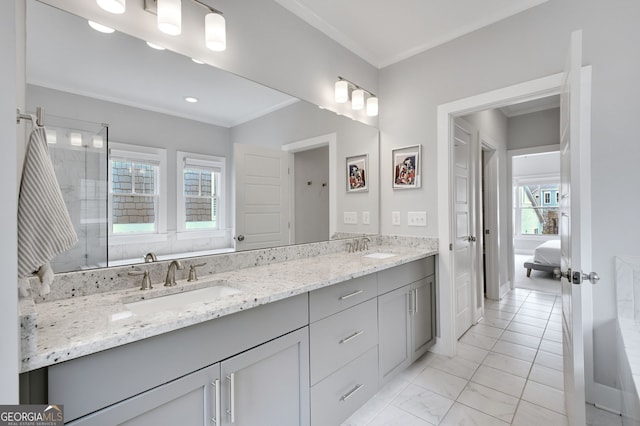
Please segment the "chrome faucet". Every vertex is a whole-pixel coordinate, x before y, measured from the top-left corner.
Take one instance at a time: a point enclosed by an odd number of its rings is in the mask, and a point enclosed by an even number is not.
[[[176,284],[175,277],[175,273],[176,269],[178,270],[182,270],[183,266],[181,262],[177,260],[173,260],[169,265],[164,285],[168,287],[171,286],[175,286]]]
[[[361,245],[360,249],[363,251],[369,250],[368,249],[368,242],[371,242],[371,239],[368,237],[364,236],[361,240]]]
[[[145,255],[144,260],[145,263],[157,262],[157,258],[155,254],[156,253],[150,252]]]

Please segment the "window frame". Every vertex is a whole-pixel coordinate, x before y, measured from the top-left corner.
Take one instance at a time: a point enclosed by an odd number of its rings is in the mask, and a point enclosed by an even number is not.
[[[514,179],[512,185],[514,205],[513,204],[514,214],[514,237],[535,240],[545,240],[559,237],[559,234],[523,234],[521,231],[521,223],[522,225],[521,215],[523,207],[520,191],[520,187],[527,185],[535,185],[558,184],[558,188],[557,195],[560,191],[560,175],[545,175],[543,176],[527,176]],[[542,202],[544,201],[543,196],[543,191],[541,191],[541,203],[539,208],[555,208],[559,209],[559,206],[544,206]]]
[[[223,236],[225,232],[226,222],[226,158],[218,156],[181,151],[176,151],[176,219],[177,239],[183,239],[206,238],[217,236]],[[219,172],[219,177],[216,188],[217,192],[217,207],[216,228],[208,228],[186,229],[186,210],[184,190],[184,170],[187,165],[215,170]]]
[[[167,150],[163,148],[157,148],[113,142],[109,142],[108,159],[108,205],[107,209],[108,223],[108,237],[109,245],[120,245],[136,243],[161,242],[167,240],[167,162]],[[155,232],[113,233],[113,198],[114,194],[112,183],[113,176],[112,161],[114,157],[127,160],[153,162],[158,163],[158,174],[155,183],[156,187],[157,207],[156,228]]]

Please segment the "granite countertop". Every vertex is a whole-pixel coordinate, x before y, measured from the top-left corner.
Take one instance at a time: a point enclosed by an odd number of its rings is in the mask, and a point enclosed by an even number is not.
[[[336,253],[229,271],[200,277],[199,281],[192,283],[181,280],[176,287],[165,287],[160,283],[154,283],[153,290],[143,291],[133,288],[39,303],[35,303],[29,299],[21,301],[22,355],[21,371],[25,372],[94,353],[241,311],[396,266],[435,254],[435,250],[395,247],[377,247],[375,251],[396,254],[386,259],[365,258],[362,253]],[[205,300],[185,305],[178,309],[132,316],[123,304],[132,301],[200,288],[213,284],[212,280],[237,289],[242,292],[212,300]]]

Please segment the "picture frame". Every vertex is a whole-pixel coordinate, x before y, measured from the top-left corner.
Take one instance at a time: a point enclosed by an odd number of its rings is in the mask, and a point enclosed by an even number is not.
[[[421,145],[414,145],[392,150],[392,187],[395,189],[408,189],[421,187]]]
[[[347,193],[364,192],[368,191],[368,175],[369,171],[368,168],[368,154],[346,157],[346,183]]]

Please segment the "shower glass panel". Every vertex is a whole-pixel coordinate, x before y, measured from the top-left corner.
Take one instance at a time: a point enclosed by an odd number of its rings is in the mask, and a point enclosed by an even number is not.
[[[79,240],[75,246],[66,252],[59,254],[50,262],[55,273],[107,266],[108,253],[107,236],[108,232],[107,203],[108,127],[102,124],[47,115],[45,124],[49,151],[64,200]]]

